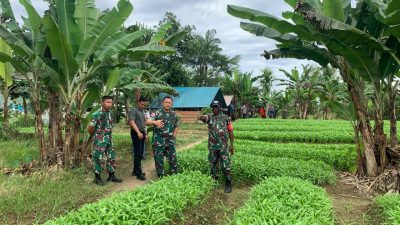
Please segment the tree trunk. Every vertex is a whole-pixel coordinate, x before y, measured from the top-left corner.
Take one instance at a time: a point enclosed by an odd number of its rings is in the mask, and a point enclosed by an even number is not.
[[[390,87],[389,100],[389,105],[390,123],[390,148],[394,150],[395,149],[397,148],[397,120],[396,113],[395,102],[396,94],[397,94],[396,90],[393,90],[393,87]]]
[[[72,138],[72,142],[71,151],[73,151],[72,155],[73,157],[73,166],[78,165],[83,162],[84,154],[83,150],[83,146],[80,146],[80,137],[81,131],[80,133],[81,121],[82,114],[81,116],[82,104],[82,97],[81,93],[78,93],[76,99],[76,110],[74,114],[74,121],[73,132],[71,136]]]
[[[354,82],[350,75],[350,71],[346,63],[342,63],[342,68],[340,69],[340,73],[343,79],[347,84],[348,88],[353,104],[356,113],[356,117],[359,124],[360,131],[362,135],[362,138],[364,146],[364,150],[366,158],[366,167],[368,176],[376,176],[378,171],[377,163],[374,151],[375,147],[374,139],[372,133],[370,124],[367,112],[367,107],[364,99],[363,98],[363,94],[360,86],[356,87]]]
[[[8,125],[9,110],[8,107],[9,89],[6,83],[4,81],[4,87],[2,92],[3,98],[4,96],[3,109],[3,117],[4,121],[3,121],[5,125]]]
[[[60,166],[62,166],[64,161],[62,151],[62,136],[60,138],[60,134],[62,135],[62,126],[60,125],[61,121],[60,110],[59,100],[59,96],[57,92],[50,90],[48,98],[49,104],[49,113],[48,136],[49,144],[49,159],[50,159],[49,163],[52,164],[56,163]],[[59,145],[61,141],[61,146]]]
[[[357,166],[358,164],[357,173],[361,176],[365,176],[365,168],[364,159],[364,155],[361,150],[359,134],[360,132],[360,126],[361,125],[357,124],[353,126],[355,134],[355,136],[354,140],[356,145],[357,159]]]
[[[64,163],[68,166],[72,165],[72,161],[71,144],[71,124],[72,120],[71,111],[71,107],[70,103],[67,103],[65,107],[66,107],[65,124],[65,137],[64,139],[65,141],[63,149],[65,154],[65,161]]]
[[[47,164],[47,161],[46,163],[48,153],[45,138],[44,128],[43,125],[42,112],[39,99],[34,99],[33,101],[34,105],[35,117],[36,131],[38,138],[39,143],[40,155],[41,162]]]
[[[384,133],[384,123],[382,114],[378,111],[375,116],[375,120],[374,135],[376,149],[377,151],[376,158],[379,159],[381,172],[385,169],[387,163],[386,148],[387,143],[386,136]]]
[[[24,118],[26,122],[28,118],[28,112],[26,99],[23,95],[22,97],[23,102],[24,114]]]

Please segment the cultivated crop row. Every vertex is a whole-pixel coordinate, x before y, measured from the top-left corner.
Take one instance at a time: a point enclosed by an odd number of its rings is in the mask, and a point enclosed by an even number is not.
[[[243,139],[259,141],[272,142],[295,142],[318,143],[354,143],[354,133],[349,132],[335,131],[316,132],[312,131],[289,131],[291,132],[283,131],[277,132],[255,131],[235,131],[235,138],[239,139]]]
[[[236,181],[248,183],[257,183],[268,177],[281,176],[288,176],[295,177],[310,181],[310,182],[321,185],[329,183],[334,183],[336,178],[332,167],[320,161],[311,160],[307,161],[287,158],[273,158],[241,153],[236,153],[231,159],[233,178]],[[209,165],[207,160],[208,152],[207,150],[201,151],[193,149],[178,153],[178,158],[180,169],[184,171],[191,170],[197,170],[205,174],[209,174]]]
[[[398,194],[391,194],[393,195],[388,195],[380,196],[375,199],[375,203],[384,215],[383,221],[381,221],[381,225],[400,225],[400,195]]]
[[[67,215],[46,223],[47,224],[134,224],[166,224],[180,214],[188,206],[197,203],[209,193],[213,186],[213,181],[209,176],[196,172],[189,172],[165,178],[149,185],[142,187],[130,192],[117,193],[112,196],[94,203],[85,205],[76,212],[72,212]]]
[[[286,177],[277,177],[275,178],[268,178],[253,188],[250,194],[250,198],[243,207],[236,212],[233,219],[232,224],[268,224],[273,225],[278,224],[283,225],[304,224],[333,225],[333,215],[332,204],[325,191],[325,190],[301,179]]]

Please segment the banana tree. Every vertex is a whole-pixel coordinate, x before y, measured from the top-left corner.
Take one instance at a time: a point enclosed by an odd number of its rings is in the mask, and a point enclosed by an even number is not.
[[[0,81],[1,93],[3,96],[4,101],[3,104],[3,118],[4,124],[8,125],[8,101],[10,92],[10,88],[13,84],[13,80],[12,75],[14,70],[12,66],[9,62],[5,62],[5,63],[0,62]],[[1,39],[0,40],[0,52],[7,55],[12,55],[11,50],[9,46]]]
[[[71,165],[79,162],[79,146],[81,121],[84,110],[83,103],[87,107],[96,98],[91,85],[97,78],[104,67],[110,68],[109,72],[119,69],[116,62],[119,54],[124,51],[132,53],[148,53],[152,54],[156,52],[173,53],[175,48],[171,47],[154,45],[138,46],[134,48],[126,49],[131,43],[142,38],[149,30],[141,30],[131,33],[124,32],[121,28],[123,24],[132,12],[133,7],[128,0],[120,0],[117,6],[110,10],[99,12],[96,8],[93,0],[79,0],[75,1],[61,0],[52,1],[44,16],[41,18],[29,0],[20,0],[21,4],[25,7],[28,15],[24,28],[28,28],[27,32],[22,32],[13,26],[4,25],[0,26],[0,35],[10,46],[14,50],[15,58],[3,58],[2,61],[8,61],[18,66],[22,74],[32,74],[32,85],[37,93],[42,84],[55,98],[55,102],[60,103],[50,108],[57,112],[65,111],[64,118],[65,126],[64,131],[63,146],[57,146],[57,161],[61,164]],[[42,156],[48,155],[44,140],[42,140],[41,149]],[[40,117],[40,108],[35,103],[36,118]],[[58,131],[64,128],[60,124],[55,127]],[[37,94],[34,102],[40,100]],[[7,12],[12,12],[11,8],[7,8]],[[20,38],[29,35],[27,39]],[[9,4],[2,4],[2,6],[9,6]],[[15,21],[14,17],[9,21]],[[25,43],[26,39],[30,43]],[[9,2],[5,0],[1,2]]]
[[[243,19],[247,19],[258,23],[240,23],[243,29],[259,36],[264,36],[278,41],[278,49],[270,51],[264,51],[264,57],[267,59],[283,57],[288,57],[312,60],[325,67],[329,64],[338,69],[343,79],[346,83],[359,121],[365,151],[367,171],[368,175],[373,176],[377,175],[377,161],[374,153],[375,149],[375,141],[370,125],[367,107],[367,100],[363,94],[365,81],[373,81],[384,75],[378,73],[378,65],[371,57],[371,52],[384,53],[394,64],[400,64],[398,53],[386,45],[385,41],[376,38],[358,28],[364,22],[358,20],[361,14],[357,16],[356,12],[369,10],[358,3],[357,10],[351,8],[349,0],[340,1],[332,0],[327,0],[323,2],[308,0],[304,1],[286,0],[297,12],[283,12],[283,20],[263,12],[236,6],[228,5],[228,12],[232,15]],[[294,23],[284,20],[291,19]]]

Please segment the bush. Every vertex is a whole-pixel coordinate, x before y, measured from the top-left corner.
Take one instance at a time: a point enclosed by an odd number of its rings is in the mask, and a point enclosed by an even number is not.
[[[390,194],[392,195],[388,195],[380,196],[375,199],[375,203],[378,207],[383,213],[383,218],[384,220],[383,225],[400,225],[400,195],[398,194]]]
[[[311,224],[326,225],[334,225],[333,216],[332,204],[324,189],[313,185],[306,181],[300,179],[287,177],[278,177],[274,178],[269,178],[263,181],[252,189],[250,195],[250,199],[246,202],[244,207],[235,212],[232,224],[278,224],[283,225],[302,224],[307,225]]]
[[[14,119],[13,118],[12,124],[16,127],[35,127],[36,124],[35,121],[34,117],[30,116],[26,118],[25,117],[21,115],[22,116],[19,116]]]
[[[115,194],[110,197],[91,204],[87,204],[77,211],[69,213],[67,215],[46,223],[47,224],[166,224],[181,213],[189,205],[198,203],[212,188],[213,182],[211,178],[198,172],[188,172],[168,177],[130,192],[124,192]]]
[[[19,136],[19,132],[15,129],[16,128],[10,125],[7,125],[7,126],[2,123],[0,123],[0,141],[10,140],[14,139]]]
[[[336,179],[334,172],[331,166],[319,161],[310,160],[308,161],[286,158],[271,158],[259,156],[240,153],[237,153],[231,158],[232,162],[232,173],[234,181],[249,183],[258,183],[267,177],[280,176],[288,176],[295,177],[310,181],[310,182],[321,185],[329,183],[334,183]],[[198,149],[187,150],[187,151],[178,153],[178,161],[180,169],[184,171],[187,170],[197,170],[205,174],[209,174],[209,170],[210,170],[207,158],[208,151],[201,151]]]

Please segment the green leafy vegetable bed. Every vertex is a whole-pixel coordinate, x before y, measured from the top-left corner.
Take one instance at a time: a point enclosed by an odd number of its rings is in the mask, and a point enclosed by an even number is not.
[[[119,193],[91,204],[87,204],[77,211],[68,214],[55,220],[49,221],[45,224],[140,224],[163,224],[167,223],[180,214],[187,206],[198,203],[213,188],[213,182],[211,178],[198,172],[188,172],[168,177],[130,192]]]
[[[383,217],[384,221],[383,220],[383,225],[400,225],[400,195],[398,194],[391,194],[393,195],[388,195],[380,196],[375,199],[375,204],[381,209],[383,213]]]
[[[283,177],[278,177],[274,178],[268,178],[253,188],[250,194],[250,198],[246,203],[244,207],[235,212],[232,224],[269,224],[273,225],[277,224],[284,225],[302,224],[307,225],[311,224],[326,225],[333,225],[333,215],[332,204],[325,191],[325,190],[306,181],[297,178]]]

